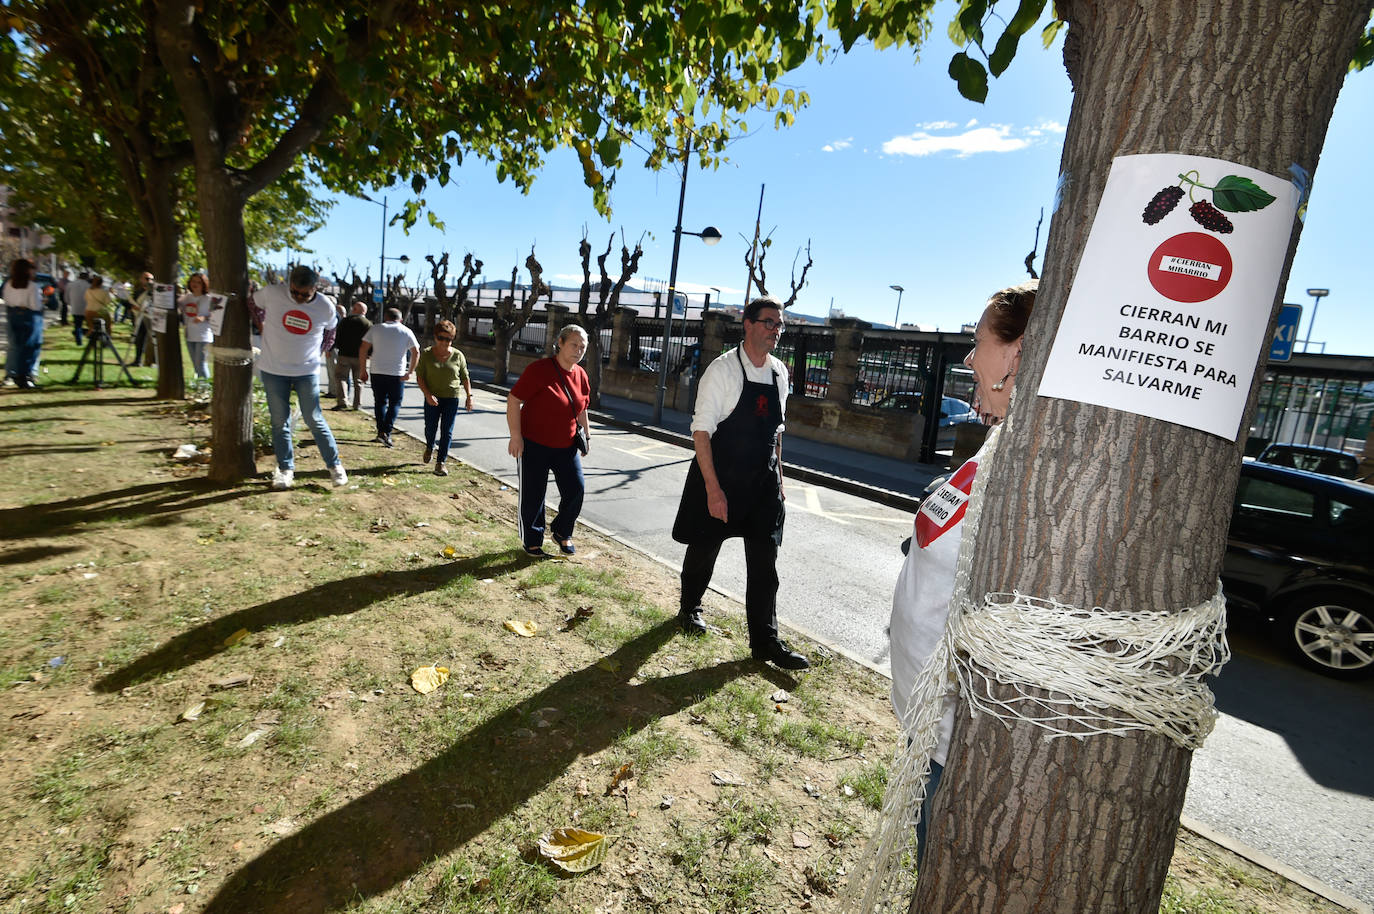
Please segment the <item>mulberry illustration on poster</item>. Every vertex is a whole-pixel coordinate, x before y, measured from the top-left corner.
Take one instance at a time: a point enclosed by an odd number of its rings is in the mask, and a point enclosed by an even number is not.
[[[1300,197],[1288,180],[1234,163],[1204,157],[1158,154],[1117,157],[1113,162],[1042,378],[1038,394],[1118,409],[1200,429],[1235,440],[1261,348]]]

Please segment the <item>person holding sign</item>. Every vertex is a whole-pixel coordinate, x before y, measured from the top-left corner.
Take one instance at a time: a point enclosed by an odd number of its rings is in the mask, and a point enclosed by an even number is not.
[[[920,710],[911,698],[921,672],[945,635],[968,498],[982,459],[999,430],[994,427],[983,447],[920,505],[908,554],[896,583],[890,627],[893,706],[909,740],[915,737],[913,722]],[[1035,281],[1001,290],[991,297],[976,327],[974,347],[963,361],[973,372],[975,388],[973,406],[985,425],[996,426],[1006,417],[1020,364],[1022,341],[1035,299]],[[953,695],[947,694],[936,747],[931,756],[930,776],[917,827],[918,855],[925,847],[925,832],[952,733],[954,709]]]
[[[187,347],[197,380],[208,380],[207,350],[213,338],[210,322],[209,287],[207,276],[203,273],[195,273],[187,281],[187,293],[178,300],[178,306],[181,312],[185,328]]]

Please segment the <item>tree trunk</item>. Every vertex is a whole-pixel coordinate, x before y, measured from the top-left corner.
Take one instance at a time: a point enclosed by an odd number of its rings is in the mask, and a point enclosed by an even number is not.
[[[510,343],[512,336],[512,330],[508,327],[494,321],[493,334],[493,362],[494,366],[493,381],[497,386],[506,386],[509,372]]]
[[[152,258],[152,271],[158,282],[176,283],[178,278],[179,229],[175,215],[176,193],[175,188],[176,172],[166,161],[152,160],[144,163],[148,210],[152,221],[147,228]],[[156,337],[158,366],[156,398],[160,400],[179,400],[185,397],[184,365],[182,359],[180,309],[174,309],[168,316],[166,331]]]
[[[223,168],[213,165],[204,168],[198,163],[196,174],[202,228],[204,236],[209,273],[216,288],[229,292],[222,334],[216,339],[212,415],[210,479],[224,483],[235,483],[256,473],[252,420],[252,370],[248,307],[248,266],[246,238],[242,218],[245,201]]]
[[[585,369],[589,377],[590,395],[589,407],[599,409],[601,405],[600,396],[603,362],[601,335],[598,327],[589,328],[588,341],[585,363]]]
[[[1215,157],[1284,177],[1294,162],[1313,172],[1352,50],[1369,13],[1370,3],[1296,4],[1273,0],[1237,4],[1215,0],[1060,0],[1056,9],[1071,24],[1063,53],[1076,92],[1063,154],[1064,198],[1050,228],[1044,274],[1026,341],[1008,433],[988,471],[987,498],[972,571],[972,594],[1016,591],[1083,607],[1174,611],[1206,601],[1215,591],[1243,443],[1125,412],[1035,395],[1113,158],[1133,153],[1179,153]],[[1008,726],[987,714],[972,717],[962,699],[912,912],[1157,912],[1187,782],[1191,753],[1154,734],[1045,740],[1045,731],[1018,720]],[[1276,293],[1282,293],[1301,224],[1294,230]],[[1262,372],[1254,373],[1243,429],[1248,426]],[[1270,327],[1282,296],[1275,294]]]

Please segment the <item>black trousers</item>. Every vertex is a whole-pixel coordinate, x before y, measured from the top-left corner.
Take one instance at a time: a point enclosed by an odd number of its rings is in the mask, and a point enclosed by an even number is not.
[[[776,596],[779,583],[776,568],[777,547],[769,535],[758,538],[744,538],[746,569],[746,615],[751,649],[755,651],[766,649],[777,641]],[[681,609],[685,612],[698,608],[710,582],[723,540],[689,543],[684,557],[681,578]]]

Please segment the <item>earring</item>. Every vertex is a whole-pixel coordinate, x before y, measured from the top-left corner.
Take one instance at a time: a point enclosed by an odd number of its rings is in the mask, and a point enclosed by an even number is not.
[[[1003,376],[1003,378],[991,385],[991,389],[995,391],[1001,391],[1004,389],[1006,382],[1011,376],[1013,372],[1009,371]]]

